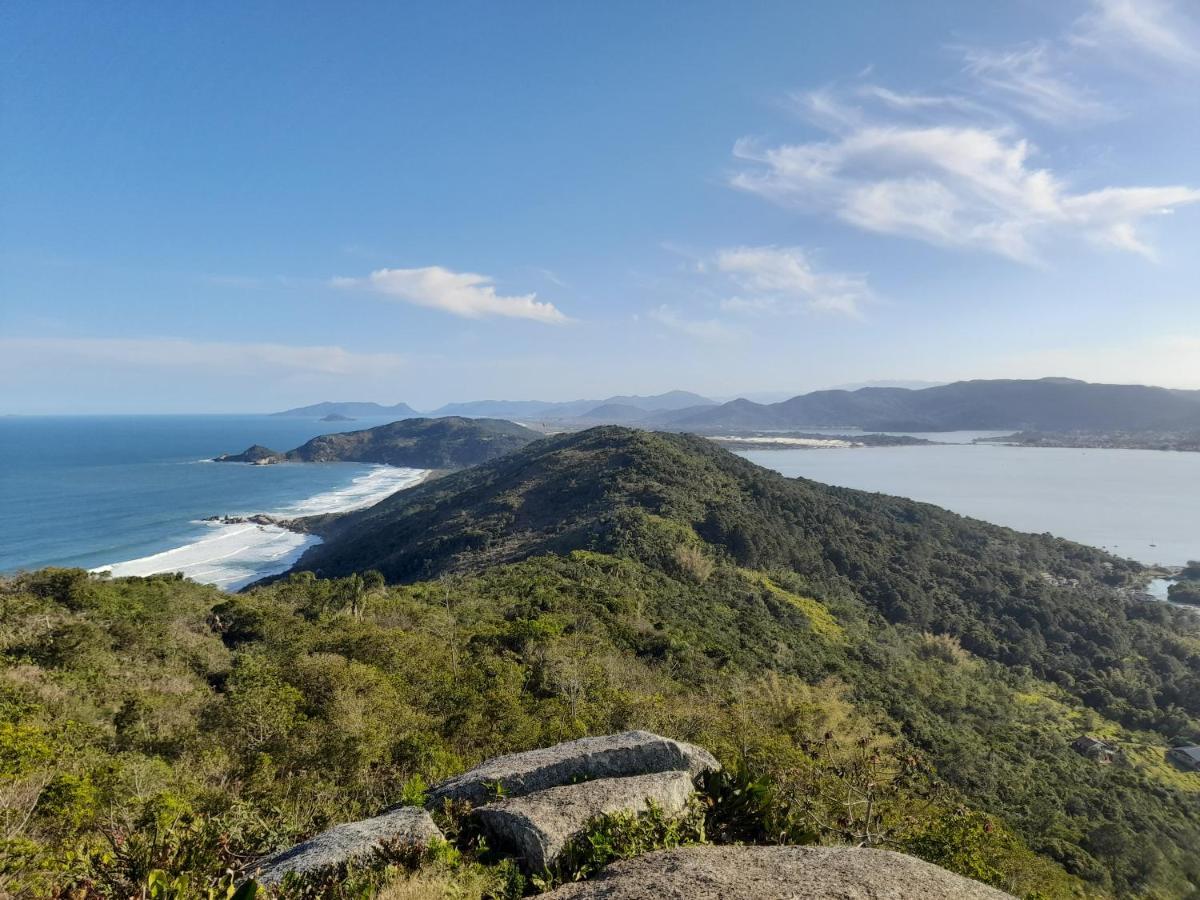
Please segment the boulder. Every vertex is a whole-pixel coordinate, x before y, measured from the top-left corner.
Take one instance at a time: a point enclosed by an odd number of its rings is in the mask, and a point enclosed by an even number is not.
[[[719,769],[719,763],[703,748],[643,731],[630,731],[621,734],[585,738],[548,747],[494,758],[467,772],[436,785],[429,793],[431,803],[438,804],[446,798],[478,805],[492,796],[492,786],[499,783],[505,796],[515,797],[578,781],[673,771],[686,771],[693,777],[703,771]]]
[[[695,789],[691,775],[683,770],[620,778],[609,778],[576,784],[557,786],[521,797],[499,801],[476,809],[474,813],[493,846],[509,847],[523,858],[526,869],[537,874],[554,864],[573,839],[584,833],[589,823],[605,814],[646,812],[651,802],[670,817],[683,813]]]
[[[444,837],[426,810],[415,807],[400,807],[370,819],[338,825],[304,842],[260,860],[248,872],[260,882],[267,885],[278,884],[288,873],[307,874],[367,857],[387,845],[425,846]]]
[[[651,853],[609,865],[593,880],[569,884],[540,896],[549,900],[762,900],[966,900],[1013,900],[1009,894],[957,875],[926,862],[892,851],[845,847],[695,846]]]

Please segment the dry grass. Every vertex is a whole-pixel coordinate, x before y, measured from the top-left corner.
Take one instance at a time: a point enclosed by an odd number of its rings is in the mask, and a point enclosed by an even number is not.
[[[376,896],[376,900],[481,900],[487,887],[486,879],[476,872],[464,871],[453,873],[422,871],[401,876],[385,885]]]
[[[689,544],[681,544],[675,548],[674,559],[681,572],[698,583],[702,584],[707,581],[714,571],[715,564],[704,552],[700,547]]]

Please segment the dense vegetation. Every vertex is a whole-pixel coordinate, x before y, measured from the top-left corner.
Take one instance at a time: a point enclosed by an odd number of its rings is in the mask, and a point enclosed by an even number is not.
[[[1186,580],[1171,584],[1168,589],[1168,597],[1173,602],[1194,605],[1200,605],[1200,581],[1194,580]]]
[[[1163,757],[1170,741],[1200,739],[1200,630],[1189,612],[1126,598],[1136,566],[1051,537],[1019,535],[911,502],[783,479],[700,440],[610,428],[539,442],[515,455],[426,484],[332,528],[323,553],[308,560],[335,579],[302,572],[235,597],[169,577],[103,580],[75,571],[49,570],[16,578],[0,587],[0,847],[0,893],[124,897],[187,872],[193,885],[229,883],[249,860],[323,827],[421,796],[426,785],[492,754],[639,726],[706,745],[730,773],[706,786],[709,840],[863,841],[902,849],[1026,896],[1200,897],[1200,776],[1175,770]],[[436,859],[411,878],[396,870],[380,897],[455,889],[463,896],[510,896],[522,886],[502,861],[468,855]],[[1084,732],[1102,737],[1122,750],[1115,764],[1102,767],[1069,747]],[[629,823],[607,823],[590,846],[648,840]]]
[[[219,456],[217,462],[358,462],[431,469],[456,469],[483,463],[519,449],[540,437],[539,433],[505,420],[446,418],[411,418],[363,430],[321,435],[286,453],[278,453],[256,444],[240,454]]]

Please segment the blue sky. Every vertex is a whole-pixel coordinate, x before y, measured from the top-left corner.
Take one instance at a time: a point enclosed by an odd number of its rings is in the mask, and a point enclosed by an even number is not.
[[[685,388],[715,396],[801,391],[854,381],[1060,375],[1200,388],[1200,10],[1182,0],[794,3],[73,3],[17,0],[0,11],[0,409],[7,412],[258,411],[326,399],[404,400],[419,407],[487,397],[564,399]]]

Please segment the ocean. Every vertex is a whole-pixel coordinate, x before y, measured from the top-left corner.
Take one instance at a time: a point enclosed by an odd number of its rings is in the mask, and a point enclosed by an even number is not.
[[[344,463],[256,466],[210,462],[220,452],[239,452],[255,442],[286,451],[319,434],[371,427],[388,419],[333,423],[279,416],[205,416],[0,417],[0,573],[48,566],[111,567],[115,575],[132,575],[171,570],[231,590],[288,568],[316,538],[266,526],[205,522],[206,517],[263,513],[288,517],[342,511],[369,505],[420,480],[422,470]]]

